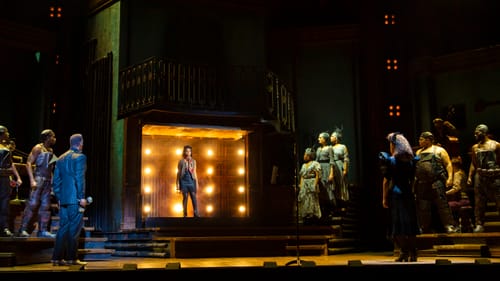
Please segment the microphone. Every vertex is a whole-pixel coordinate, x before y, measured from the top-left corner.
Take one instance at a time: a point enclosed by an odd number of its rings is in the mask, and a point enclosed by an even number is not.
[[[86,199],[87,203],[87,205],[91,205],[89,204],[93,203],[93,198],[90,196],[89,195]],[[79,208],[79,212],[83,213],[85,211],[85,207],[80,206]]]

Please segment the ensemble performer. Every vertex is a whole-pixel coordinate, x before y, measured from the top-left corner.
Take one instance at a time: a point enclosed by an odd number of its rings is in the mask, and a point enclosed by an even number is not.
[[[307,148],[304,153],[303,159],[304,161],[299,172],[300,179],[299,184],[298,202],[299,214],[299,219],[305,224],[313,224],[319,221],[321,217],[321,212],[319,200],[319,185],[321,170],[320,164],[314,160],[316,156],[314,150],[311,148]]]
[[[44,129],[40,135],[40,142],[33,147],[26,161],[26,168],[30,181],[30,193],[24,210],[18,235],[21,237],[31,237],[30,233],[33,229],[35,219],[38,219],[38,237],[55,238],[55,235],[49,231],[51,214],[50,208],[51,204],[52,183],[53,167],[57,158],[53,152],[53,146],[56,142],[56,136],[52,129]]]
[[[342,129],[336,127],[336,130],[330,134],[330,138],[333,155],[333,164],[331,167],[330,176],[333,177],[329,179],[333,184],[334,191],[337,205],[337,209],[341,208],[345,208],[346,204],[350,199],[349,186],[347,177],[349,168],[349,153],[348,149],[346,145],[342,143]]]
[[[484,232],[485,213],[488,199],[496,203],[497,211],[500,211],[500,143],[492,139],[488,135],[488,127],[484,124],[480,124],[475,129],[474,135],[477,143],[472,146],[471,163],[469,169],[467,184],[474,184],[474,192],[475,204],[474,208],[475,218],[475,227],[473,231],[474,233]]]
[[[10,143],[10,135],[7,127],[0,125],[0,237],[12,237],[13,233],[9,228],[10,202],[12,189],[13,188],[22,184],[21,178],[12,159],[12,152],[11,148],[8,144]]]
[[[423,233],[428,233],[432,232],[432,225],[433,209],[435,208],[440,219],[441,225],[447,233],[454,233],[458,231],[446,195],[446,189],[453,185],[453,169],[451,160],[446,150],[442,147],[434,144],[434,137],[431,132],[427,131],[420,134],[419,141],[420,148],[416,151],[417,161],[415,176],[416,180],[414,189],[417,205],[417,212],[421,229]],[[436,232],[442,232],[439,228]]]

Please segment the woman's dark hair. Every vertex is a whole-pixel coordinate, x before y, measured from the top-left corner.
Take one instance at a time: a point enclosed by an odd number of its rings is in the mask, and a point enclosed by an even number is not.
[[[186,155],[186,151],[187,149],[191,150],[191,155],[192,153],[192,146],[189,145],[185,145],[183,148],[183,155]]]

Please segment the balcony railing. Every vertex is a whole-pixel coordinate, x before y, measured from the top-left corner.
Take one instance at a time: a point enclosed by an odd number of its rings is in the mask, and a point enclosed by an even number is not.
[[[274,122],[278,130],[295,132],[295,112],[294,98],[291,91],[280,80],[274,73],[250,66],[239,66],[217,67],[206,65],[187,64],[157,57],[153,57],[143,62],[126,68],[120,71],[118,111],[118,118],[124,118],[152,110],[195,112],[202,112],[206,114],[256,117],[264,121]]]

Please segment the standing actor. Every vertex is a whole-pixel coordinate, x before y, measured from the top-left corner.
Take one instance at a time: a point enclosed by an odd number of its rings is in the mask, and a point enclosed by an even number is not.
[[[60,156],[56,163],[53,181],[53,190],[59,204],[59,208],[60,224],[56,236],[52,259],[53,265],[64,265],[68,264],[79,265],[84,265],[88,263],[78,260],[77,255],[79,237],[84,224],[83,217],[83,211],[88,202],[85,198],[85,176],[87,164],[86,163],[86,156],[82,153],[83,143],[83,136],[80,134],[75,134],[70,137],[70,149]]]
[[[415,175],[416,181],[414,187],[417,205],[417,212],[422,233],[430,233],[432,226],[433,209],[435,208],[439,216],[442,225],[447,233],[452,233],[457,232],[454,219],[446,196],[446,187],[453,185],[453,170],[450,158],[446,150],[440,146],[434,145],[434,138],[432,133],[428,131],[421,133],[419,140],[420,147],[416,152],[418,160]]]
[[[13,235],[9,228],[10,198],[13,187],[21,185],[22,181],[16,168],[12,160],[12,152],[10,147],[5,145],[9,142],[9,137],[10,137],[8,129],[4,126],[0,126],[0,237],[12,237]],[[12,181],[12,176],[15,176],[16,180]]]
[[[390,235],[394,242],[395,246],[399,247],[399,257],[394,261],[399,262],[417,262],[416,235],[421,234],[417,220],[416,206],[414,194],[412,188],[414,178],[415,168],[414,157],[412,149],[407,139],[400,133],[395,132],[389,134],[387,138],[389,145],[390,154],[383,152],[379,153],[380,168],[383,175],[382,206],[390,210],[391,224]]]
[[[343,137],[342,130],[341,128],[336,128],[334,132],[331,133],[330,137],[331,145],[333,156],[333,165],[331,165],[331,170],[329,174],[329,179],[333,184],[333,188],[337,205],[337,210],[340,211],[347,206],[346,204],[350,199],[349,187],[347,175],[348,175],[349,163],[349,152],[347,146],[341,142]]]
[[[186,145],[183,149],[183,158],[179,160],[178,164],[177,173],[177,177],[176,181],[177,185],[177,190],[181,191],[183,199],[183,216],[187,218],[187,211],[188,197],[190,197],[193,209],[193,217],[199,217],[196,194],[198,186],[198,179],[196,169],[196,160],[192,156],[192,146]]]
[[[30,195],[25,207],[22,218],[20,228],[18,233],[20,237],[29,237],[33,227],[34,220],[38,215],[38,237],[55,238],[55,234],[52,234],[49,230],[49,225],[51,214],[50,210],[52,186],[52,180],[53,168],[56,158],[53,152],[52,146],[56,143],[55,133],[49,129],[44,129],[40,135],[40,142],[33,147],[26,161],[26,168],[30,181],[31,188]]]
[[[475,211],[475,227],[473,232],[477,233],[484,232],[484,224],[487,201],[490,200],[496,203],[497,211],[500,211],[500,143],[488,137],[488,127],[484,124],[480,124],[475,129],[474,135],[477,143],[472,146],[472,160],[470,165],[467,183],[470,184],[474,183]]]
[[[320,163],[321,168],[320,181],[320,192],[319,197],[321,209],[323,223],[329,224],[332,222],[334,215],[334,211],[337,205],[336,200],[334,189],[333,181],[333,174],[334,156],[333,152],[332,147],[329,143],[330,137],[329,133],[325,132],[321,132],[318,136],[318,140],[319,146],[316,150],[316,161]]]
[[[304,161],[299,172],[300,179],[299,184],[298,203],[299,219],[305,224],[317,223],[321,217],[321,212],[319,200],[319,184],[321,169],[319,162],[315,161],[316,156],[314,150],[311,148],[307,148],[304,153],[303,157]]]

